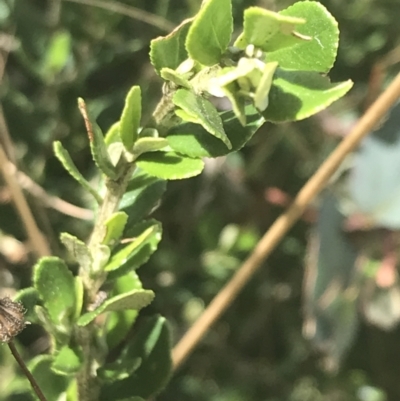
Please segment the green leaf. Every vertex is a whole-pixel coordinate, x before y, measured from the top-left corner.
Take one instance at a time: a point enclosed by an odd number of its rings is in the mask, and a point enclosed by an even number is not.
[[[141,103],[141,90],[139,86],[133,86],[130,90],[125,100],[125,105],[121,116],[119,129],[120,133],[121,140],[124,145],[126,150],[129,152],[131,151],[133,146],[137,139],[138,135],[138,130],[140,126],[141,112],[142,108]]]
[[[170,329],[165,318],[157,316],[149,319],[141,326],[130,344],[128,344],[129,349],[126,353],[127,357],[137,356],[141,358],[142,362],[139,368],[135,371],[133,375],[127,378],[109,383],[105,383],[101,389],[100,394],[100,401],[120,400],[126,398],[134,396],[139,396],[147,399],[161,391],[168,382],[172,369]]]
[[[84,294],[84,286],[82,278],[80,276],[76,276],[75,279],[75,295],[76,301],[74,317],[74,321],[78,319],[81,314],[83,306],[85,292]]]
[[[269,95],[269,106],[263,114],[266,120],[274,122],[279,122],[299,120],[306,118],[324,109],[341,97],[350,90],[352,86],[352,82],[348,81],[332,84],[327,77],[322,76],[318,73],[277,69],[275,73],[275,77]]]
[[[150,48],[150,58],[151,62],[159,75],[162,68],[169,68],[175,70],[182,62],[188,58],[187,52],[185,46],[185,42],[188,31],[192,21],[192,19],[188,19],[184,21],[167,36],[157,38],[151,41]]]
[[[257,130],[265,121],[263,117],[252,107],[249,106],[245,108],[247,119],[247,125],[243,127],[232,111],[221,113],[221,116],[225,132],[226,132],[233,147],[230,152],[223,143],[214,137],[210,136],[200,125],[188,123],[181,124],[172,128],[169,132],[167,138],[170,145],[176,152],[192,157],[218,157],[240,149],[248,142]]]
[[[183,179],[192,177],[200,174],[204,167],[204,163],[202,160],[183,157],[173,152],[154,152],[141,155],[137,160],[137,165],[143,170],[149,174],[159,178],[170,180]]]
[[[244,11],[244,28],[243,32],[233,45],[244,50],[249,45],[253,45],[257,48],[267,51],[271,50],[272,43],[279,47],[290,46],[302,40],[292,34],[297,25],[303,24],[307,21],[305,19],[286,16],[280,13],[276,13],[259,7],[250,7]]]
[[[126,191],[120,203],[119,208],[128,214],[129,218],[127,226],[131,226],[140,221],[144,218],[147,217],[159,202],[162,195],[166,189],[166,181],[160,179],[149,175],[145,172],[137,168],[129,182],[129,183]]]
[[[108,177],[112,179],[117,179],[117,174],[116,169],[112,163],[110,157],[108,153],[107,146],[105,141],[104,136],[100,128],[88,112],[85,102],[82,98],[78,98],[78,106],[82,115],[84,119],[87,131],[89,138],[91,151],[93,159],[100,170]]]
[[[195,121],[199,124],[202,125],[205,130],[217,138],[222,140],[229,149],[231,149],[232,145],[224,130],[221,118],[214,105],[208,100],[203,97],[185,89],[178,89],[173,97],[174,104],[182,109],[192,118],[191,122]]]
[[[102,243],[108,245],[114,245],[121,237],[125,228],[128,219],[128,215],[124,212],[116,212],[105,222],[106,232],[105,236]]]
[[[106,133],[104,139],[107,146],[109,147],[112,143],[119,142],[121,141],[120,134],[120,120],[112,125]]]
[[[69,154],[59,141],[55,141],[53,145],[55,154],[63,166],[70,175],[84,188],[94,197],[98,204],[101,204],[102,200],[101,196],[93,189],[89,183],[81,174],[77,168],[74,164]]]
[[[232,7],[231,0],[204,0],[201,9],[195,17],[187,35],[186,44],[186,48],[190,57],[201,64],[209,66],[219,63],[230,42],[233,29]]]
[[[110,262],[104,267],[104,271],[108,273],[108,279],[111,280],[139,267],[147,261],[151,255],[157,248],[158,244],[161,239],[161,224],[152,219],[150,221],[139,224],[129,231],[134,239],[131,243],[127,245],[112,256]]]
[[[164,80],[173,82],[175,85],[187,88],[187,89],[191,89],[191,85],[187,77],[186,76],[190,74],[182,74],[176,71],[169,68],[162,68],[161,71],[161,76]]]
[[[165,138],[149,137],[143,137],[138,139],[133,148],[132,153],[133,154],[135,158],[139,156],[144,153],[157,151],[162,149],[168,146],[168,142]]]
[[[70,33],[66,31],[61,30],[59,31],[55,31],[52,35],[46,54],[43,68],[46,74],[56,74],[60,72],[65,66],[70,56],[71,50],[71,38]]]
[[[67,377],[56,374],[51,368],[53,361],[53,357],[48,355],[40,355],[30,361],[28,367],[47,400],[58,400],[60,396],[67,388],[69,381]]]
[[[37,290],[50,317],[55,326],[61,325],[67,327],[71,326],[70,318],[74,315],[76,302],[75,295],[75,283],[74,278],[64,261],[56,257],[44,257],[37,262],[34,268],[34,285]]]
[[[304,1],[296,3],[290,7],[280,12],[281,15],[303,18],[307,20],[306,24],[299,26],[298,31],[301,35],[306,35],[312,38],[310,41],[300,41],[294,46],[267,53],[267,58],[268,62],[276,60],[281,68],[308,71],[328,72],[332,67],[336,58],[339,39],[339,31],[337,22],[321,3],[314,1]]]
[[[92,267],[93,261],[91,254],[88,248],[85,243],[80,240],[76,237],[68,233],[61,233],[60,238],[61,241],[67,249],[70,255],[76,263],[78,263],[81,268],[86,272],[90,272]]]
[[[63,346],[58,352],[53,361],[52,366],[52,370],[56,373],[62,375],[72,375],[78,373],[82,366],[83,362],[83,356],[82,351],[77,349],[73,349],[67,346]]]
[[[22,303],[26,311],[25,316],[25,320],[34,323],[38,323],[38,319],[34,309],[37,304],[39,300],[39,294],[37,290],[33,287],[29,287],[19,291],[14,298],[14,301],[18,302],[18,301]]]
[[[154,298],[154,292],[150,290],[145,290],[142,289],[138,290],[133,290],[123,294],[108,299],[104,302],[97,308],[93,311],[86,313],[79,318],[77,324],[80,326],[85,326],[95,319],[99,315],[106,312],[124,310],[128,309],[135,310],[139,310],[150,304]]]
[[[264,111],[268,107],[269,103],[269,94],[273,79],[278,63],[274,62],[269,62],[271,63],[266,63],[263,72],[261,79],[257,87],[256,91],[254,95],[254,106],[260,111]]]
[[[110,350],[111,349],[118,345],[126,336],[137,318],[138,311],[134,310],[121,310],[119,311],[110,312],[106,325],[107,340],[107,344]],[[113,287],[112,296],[114,296],[129,292],[133,290],[139,290],[143,288],[140,280],[135,271],[130,271],[129,273],[117,278],[113,283]]]

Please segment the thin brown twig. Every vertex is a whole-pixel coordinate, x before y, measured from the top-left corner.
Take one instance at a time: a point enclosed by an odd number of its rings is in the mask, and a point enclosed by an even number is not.
[[[178,368],[186,359],[211,326],[231,304],[244,286],[261,266],[263,261],[267,258],[286,233],[301,216],[309,204],[320,192],[345,158],[374,127],[378,122],[389,110],[392,105],[400,96],[400,74],[398,74],[392,83],[359,120],[348,136],[345,137],[335,150],[303,187],[288,210],[278,218],[264,235],[252,253],[233,277],[222,289],[211,302],[204,312],[173,349],[173,361],[174,369]]]
[[[83,220],[92,220],[94,215],[93,211],[88,209],[82,208],[65,201],[57,196],[50,195],[40,186],[36,183],[28,176],[22,172],[17,170],[16,166],[10,162],[10,171],[16,175],[16,178],[21,187],[38,199],[46,206],[66,215]]]
[[[38,228],[35,220],[30,209],[22,190],[15,177],[13,165],[9,162],[2,146],[0,146],[0,169],[4,179],[9,189],[16,208],[24,226],[33,250],[37,257],[43,257],[51,254],[50,248],[45,238]]]
[[[123,4],[115,1],[95,0],[63,0],[72,2],[96,7],[108,10],[112,12],[121,14],[129,17],[133,19],[141,21],[158,28],[163,31],[168,32],[174,29],[175,25],[170,22],[164,18],[150,13],[141,9]]]
[[[44,395],[35,379],[32,374],[27,367],[25,363],[21,357],[14,344],[11,340],[8,344],[8,345],[12,354],[23,371],[25,375],[29,381],[33,389],[38,397],[40,401],[47,401],[46,397]]]

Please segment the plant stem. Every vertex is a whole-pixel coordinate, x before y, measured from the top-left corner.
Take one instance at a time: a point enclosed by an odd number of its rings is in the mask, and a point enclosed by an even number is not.
[[[21,357],[14,344],[11,340],[9,343],[8,341],[8,347],[9,347],[12,354],[21,368],[25,375],[29,381],[34,391],[38,397],[40,401],[47,401],[46,397],[44,395],[35,379],[32,374],[27,367],[25,363]]]
[[[121,199],[125,192],[135,166],[134,164],[125,163],[123,167],[123,172],[118,180],[106,179],[106,193],[97,216],[96,221],[88,246],[93,256],[98,252],[98,246],[102,244],[106,228],[105,223],[118,208]],[[82,368],[77,376],[79,399],[81,401],[93,401],[97,400],[98,388],[95,378],[92,373],[95,362],[95,355],[93,348],[96,326],[92,323],[84,327],[79,328],[76,333],[78,342],[82,348],[84,356],[84,362]],[[105,278],[105,274],[96,274],[92,277],[87,277],[82,272],[81,276],[86,279],[84,283],[86,292],[85,306],[95,301],[96,294],[103,283]]]
[[[182,364],[215,321],[220,317],[231,304],[244,286],[261,266],[287,232],[301,216],[309,204],[321,191],[348,154],[354,150],[360,142],[374,127],[400,97],[400,74],[398,74],[392,83],[367,111],[352,130],[338,146],[335,150],[303,187],[288,210],[279,217],[261,239],[255,249],[232,278],[215,297],[203,313],[173,349],[173,361],[175,370]]]

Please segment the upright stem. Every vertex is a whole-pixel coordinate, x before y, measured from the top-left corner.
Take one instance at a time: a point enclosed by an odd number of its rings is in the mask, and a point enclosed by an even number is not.
[[[103,201],[100,206],[93,231],[88,245],[89,250],[95,259],[105,235],[106,226],[106,222],[118,209],[119,204],[125,192],[130,179],[135,168],[135,164],[127,161],[123,157],[116,167],[120,173],[118,179],[114,180],[106,178],[106,191]],[[96,358],[98,356],[95,349],[97,329],[96,324],[93,322],[86,326],[77,328],[75,333],[77,342],[81,346],[83,353],[83,365],[77,376],[79,401],[96,401],[98,398],[99,386],[95,376]],[[96,300],[96,296],[106,277],[100,266],[99,271],[94,271],[88,276],[85,272],[80,272],[80,275],[84,281],[85,291],[85,299],[84,306],[85,308]],[[171,118],[173,107],[171,96],[165,93],[153,114],[149,125],[161,131],[167,127]],[[92,133],[91,123],[87,114],[85,105],[82,100],[79,104],[80,109],[84,117],[90,140]]]
[[[98,252],[98,246],[102,243],[105,233],[106,222],[118,208],[121,199],[125,192],[135,166],[126,164],[120,178],[116,181],[107,179],[106,184],[107,190],[99,210],[95,225],[88,246],[93,256]],[[77,329],[76,334],[77,340],[81,347],[84,355],[82,368],[77,376],[79,399],[81,401],[97,401],[99,389],[94,374],[94,369],[96,354],[94,350],[96,331],[95,323],[91,323],[86,326]],[[98,274],[94,274],[93,277],[86,277],[85,283],[86,297],[85,304],[86,306],[94,302],[97,293],[104,281],[106,275]]]

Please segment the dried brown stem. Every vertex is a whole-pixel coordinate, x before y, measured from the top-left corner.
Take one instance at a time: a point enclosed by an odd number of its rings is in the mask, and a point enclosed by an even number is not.
[[[14,344],[11,340],[8,344],[8,345],[12,354],[21,368],[25,375],[29,381],[33,389],[38,397],[40,401],[47,401],[46,397],[44,395],[35,379],[32,374],[27,367],[25,363],[21,357]]]
[[[152,14],[141,9],[123,4],[115,1],[93,0],[64,0],[68,1],[87,5],[109,10],[109,11],[127,16],[133,19],[141,21],[156,27],[162,31],[169,32],[174,29],[174,25],[167,20],[159,16]]]
[[[9,162],[3,149],[0,145],[0,170],[9,189],[15,206],[24,226],[33,250],[37,257],[43,257],[51,254],[50,248],[45,238],[39,229],[33,216],[22,190],[18,183],[14,173],[13,174],[14,169],[13,165]]]
[[[392,83],[359,120],[349,135],[345,137],[335,150],[303,187],[288,210],[277,219],[262,238],[252,253],[233,277],[217,295],[199,318],[178,343],[173,350],[173,358],[174,368],[177,369],[186,359],[211,326],[232,303],[243,287],[260,267],[262,263],[271,253],[283,237],[304,212],[307,206],[320,192],[348,154],[355,149],[360,142],[374,127],[400,96],[400,74],[398,74]]]

